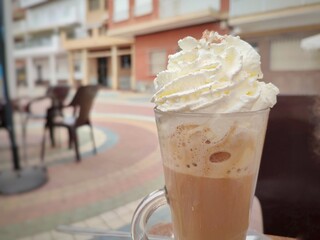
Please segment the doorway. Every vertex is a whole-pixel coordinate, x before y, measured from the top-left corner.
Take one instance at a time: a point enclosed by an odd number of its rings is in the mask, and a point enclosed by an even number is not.
[[[101,58],[98,58],[97,61],[97,67],[98,83],[104,86],[109,86],[108,81],[108,73],[107,62],[107,58],[105,57]]]

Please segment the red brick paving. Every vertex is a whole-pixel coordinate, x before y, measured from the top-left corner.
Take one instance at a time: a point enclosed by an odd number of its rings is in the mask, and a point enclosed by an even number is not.
[[[122,192],[128,191],[162,175],[162,171],[155,124],[151,121],[143,121],[139,119],[139,116],[153,118],[152,105],[131,102],[125,103],[125,95],[121,94],[121,102],[114,102],[114,95],[111,98],[105,97],[97,99],[94,109],[93,115],[93,125],[97,127],[104,127],[117,134],[119,140],[113,147],[95,155],[90,155],[84,159],[81,163],[69,162],[59,164],[49,167],[48,172],[50,179],[48,183],[42,187],[30,192],[13,196],[0,196],[1,205],[0,226],[22,223],[28,220],[35,220],[43,216],[54,215],[60,212],[66,212],[110,198],[117,195]],[[36,132],[28,131],[29,144],[38,144],[41,142],[42,128]],[[96,118],[94,113],[106,113],[108,118],[98,114]],[[126,119],[127,114],[132,115],[133,119]],[[130,92],[130,98],[135,96]],[[74,155],[73,150],[69,154]],[[137,120],[133,118],[138,116]],[[114,113],[116,117],[112,117]]]

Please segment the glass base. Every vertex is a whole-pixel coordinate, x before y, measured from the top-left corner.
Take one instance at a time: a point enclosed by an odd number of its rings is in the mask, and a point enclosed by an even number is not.
[[[252,230],[248,230],[248,231],[247,235],[246,240],[271,240],[270,238],[256,231]]]
[[[110,230],[104,230],[91,228],[71,226],[59,226],[56,230],[59,232],[70,234],[74,236],[81,235],[85,235],[91,237],[90,240],[132,240],[130,232],[125,232]],[[160,223],[157,228],[152,232],[147,234],[147,236],[143,236],[138,239],[145,240],[175,240],[171,237],[173,232],[168,229],[169,224],[160,225]],[[260,233],[253,230],[249,230],[247,234],[246,240],[271,240],[270,238]],[[165,228],[165,230],[162,229]]]
[[[154,236],[160,237],[161,240],[165,240],[170,239],[174,240],[173,233],[173,228],[171,222],[168,222],[163,219],[161,219],[165,221],[159,223],[159,221],[156,223],[152,222],[151,226],[147,229],[147,234],[148,238],[146,239],[150,240],[154,238],[151,237]],[[271,240],[270,238],[261,233],[254,230],[249,230],[247,231],[247,235],[246,240]]]
[[[246,240],[271,240],[271,239],[263,234],[257,232],[252,230],[249,230],[246,237]],[[151,240],[155,239],[160,240],[174,240],[174,238],[166,236],[165,235],[162,239],[161,235],[154,235],[152,236],[148,236],[148,238],[146,239]],[[146,240],[144,237],[143,240]]]

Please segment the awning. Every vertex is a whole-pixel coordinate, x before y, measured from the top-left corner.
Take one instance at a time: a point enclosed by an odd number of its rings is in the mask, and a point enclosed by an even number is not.
[[[316,50],[320,49],[320,33],[315,35],[302,39],[300,45],[302,49],[309,50]]]

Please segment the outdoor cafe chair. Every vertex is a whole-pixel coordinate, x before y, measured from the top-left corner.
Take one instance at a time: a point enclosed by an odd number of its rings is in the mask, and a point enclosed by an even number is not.
[[[47,112],[47,119],[44,128],[42,145],[41,152],[41,160],[44,160],[45,151],[46,129],[52,129],[56,127],[62,127],[67,128],[69,136],[69,148],[71,148],[73,143],[74,145],[76,156],[76,160],[80,161],[81,157],[79,151],[79,145],[77,133],[77,129],[82,126],[89,125],[91,133],[91,137],[93,144],[93,148],[95,155],[97,151],[94,138],[93,129],[90,118],[90,114],[93,104],[94,99],[98,91],[99,87],[98,85],[90,85],[86,86],[80,86],[77,91],[72,101],[67,105],[61,108],[72,108],[73,112],[72,116],[66,116],[58,117],[52,113],[56,110],[53,108],[49,108]]]
[[[33,98],[27,101],[26,105],[22,106],[18,103],[19,107],[19,111],[25,114],[25,116],[22,121],[22,137],[24,152],[24,157],[27,158],[26,153],[27,131],[27,126],[30,119],[41,119],[46,120],[46,110],[42,113],[37,113],[32,110],[35,104],[47,99],[49,99],[51,102],[50,108],[55,108],[54,115],[62,115],[62,108],[63,104],[69,93],[70,86],[64,85],[58,85],[56,86],[49,86],[46,92],[43,96]],[[50,132],[51,145],[54,147],[55,146],[55,142],[53,128],[49,128]]]

